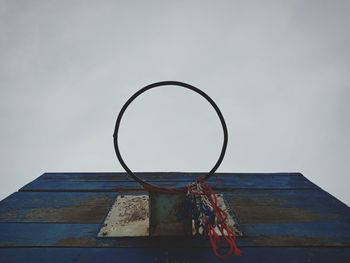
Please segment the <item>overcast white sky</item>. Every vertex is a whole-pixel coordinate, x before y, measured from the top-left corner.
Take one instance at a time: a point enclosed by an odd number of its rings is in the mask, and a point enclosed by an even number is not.
[[[112,137],[116,117],[124,102],[141,87],[160,80],[179,80],[199,87],[215,100],[226,119],[229,131],[229,141],[227,153],[219,172],[277,172],[300,171],[309,179],[349,205],[350,135],[350,95],[350,1],[233,1],[28,1],[0,0],[0,166],[0,200],[47,171],[123,171],[115,156]],[[120,136],[122,151],[128,164],[136,171],[205,171],[211,168],[218,156],[222,140],[220,124],[214,112],[202,98],[189,91],[170,87],[149,92],[135,102],[126,113]]]

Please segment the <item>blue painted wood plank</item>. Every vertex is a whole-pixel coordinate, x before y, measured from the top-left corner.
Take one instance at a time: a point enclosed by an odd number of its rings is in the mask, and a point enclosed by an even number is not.
[[[266,190],[248,189],[246,190],[234,190],[229,192],[225,192],[224,196],[235,213],[239,221],[246,224],[269,223],[278,223],[330,221],[341,221],[350,223],[350,211],[349,207],[324,191],[320,189],[275,190]]]
[[[117,194],[122,190],[140,190],[135,183],[124,177],[126,173],[54,173],[43,175],[23,188],[23,192],[18,192],[0,202],[0,262],[69,262],[73,261],[96,262],[131,262],[135,261],[154,262],[156,258],[160,261],[201,262],[217,262],[210,249],[208,239],[176,238],[96,238],[104,217]],[[238,238],[237,243],[243,250],[245,256],[239,258],[233,257],[228,261],[243,262],[310,262],[349,261],[350,235],[350,211],[348,207],[313,184],[300,174],[296,173],[260,174],[224,174],[210,180],[215,189],[223,190],[226,198],[238,217],[245,236]],[[161,173],[145,173],[144,177],[153,182],[160,182],[169,186],[186,184],[198,175],[191,173],[171,173],[165,183]]]
[[[101,223],[104,219],[113,203],[118,193],[110,193],[72,192],[17,192],[0,202],[0,222],[53,222],[76,223]]]
[[[33,263],[62,263],[60,262],[71,263],[81,262],[88,263],[107,263],[114,262],[118,263],[143,262],[171,262],[202,263],[223,262],[214,256],[210,249],[200,248],[171,248],[165,249],[155,248],[151,249],[139,248],[119,249],[121,248],[91,248],[87,249],[75,248],[15,248],[17,249],[8,248],[6,249],[0,249],[0,262],[5,263],[20,263],[24,262]],[[250,263],[254,262],[269,263],[283,262],[284,263],[302,263],[311,262],[326,263],[330,262],[345,263],[349,262],[350,252],[350,248],[245,248],[243,256],[239,257],[233,256],[224,262]]]
[[[302,176],[283,176],[279,174],[264,174],[230,175],[228,174],[224,176],[211,178],[209,181],[210,185],[216,190],[235,189],[286,189],[294,189],[298,188],[303,189],[316,188],[318,187]],[[22,188],[21,191],[108,191],[139,190],[143,189],[136,181],[129,181],[125,180],[121,181],[104,181],[86,180],[46,179],[40,177]],[[170,187],[183,187],[193,180],[184,178],[180,181],[153,181],[158,185]],[[149,182],[153,182],[150,178]]]
[[[112,172],[62,172],[58,173],[51,172],[40,175],[40,179],[44,179],[75,180],[82,180],[105,181],[110,181],[121,180],[134,181],[124,172],[118,172],[120,173]],[[191,181],[200,176],[204,176],[206,173],[192,172],[136,172],[137,175],[142,178],[147,180],[158,181],[176,181],[191,180]],[[215,173],[214,177],[241,177],[246,178],[250,176],[280,176],[284,177],[297,176],[302,176],[302,174],[294,172],[295,173]]]
[[[0,223],[0,247],[36,247],[40,246],[45,247],[152,247],[167,246],[171,245],[181,247],[209,246],[209,241],[202,239],[184,237],[176,238],[161,238],[157,237],[153,238],[97,238],[97,234],[102,224],[61,224],[11,223]],[[241,227],[245,235],[237,239],[237,244],[242,247],[249,246],[262,246],[266,247],[273,246],[329,246],[350,247],[350,228],[349,223],[329,221],[327,222],[282,223],[280,224],[242,224]]]
[[[241,225],[242,229],[252,243],[253,245],[270,246],[325,246],[323,245],[332,246],[350,246],[350,226],[349,222],[333,221],[327,221],[321,222],[318,221],[314,222],[287,223],[271,224],[253,224]]]
[[[350,210],[347,206],[325,192],[319,189],[276,190],[274,189],[268,190],[236,189],[229,192],[224,192],[224,196],[235,213],[239,221],[244,224],[269,223],[279,223],[325,221],[336,220],[334,221],[349,220],[350,216]],[[102,223],[104,218],[118,193],[119,192],[17,192],[0,202],[0,222],[43,222],[66,223]]]
[[[76,206],[83,205],[100,206],[109,205],[119,193],[113,192],[51,192],[17,192],[0,201],[0,207],[5,205],[11,207],[28,207],[32,208],[43,207],[61,207],[64,205],[72,205]]]
[[[36,180],[26,185],[19,191],[58,191],[65,192],[69,191],[94,192],[104,192],[108,191],[112,192],[127,191],[139,190],[140,191],[144,189],[136,182],[132,181],[76,181],[54,180]],[[169,182],[160,182],[159,185],[166,186],[172,186],[173,184]],[[176,182],[175,185],[186,185],[186,183],[181,184],[181,183]]]

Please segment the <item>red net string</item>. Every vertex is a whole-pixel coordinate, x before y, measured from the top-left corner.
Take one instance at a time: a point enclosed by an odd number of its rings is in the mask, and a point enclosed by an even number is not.
[[[236,244],[236,236],[232,229],[227,225],[227,220],[228,216],[226,212],[221,209],[218,204],[217,197],[211,187],[201,177],[197,182],[202,188],[200,192],[195,190],[189,186],[188,189],[189,192],[194,195],[205,195],[208,199],[212,208],[213,208],[213,212],[216,218],[217,223],[216,225],[221,235],[221,236],[217,233],[215,229],[207,219],[206,224],[208,230],[208,234],[213,252],[217,257],[223,260],[226,259],[232,255],[232,253],[238,256],[242,254],[240,250]],[[224,254],[220,254],[219,249],[225,242],[228,246],[228,250]]]
[[[221,209],[218,204],[217,197],[213,190],[209,185],[203,178],[198,178],[197,183],[201,185],[202,191],[197,191],[190,185],[185,188],[178,189],[174,189],[158,187],[150,185],[143,185],[144,189],[148,191],[157,191],[165,193],[176,194],[187,192],[189,192],[193,195],[205,195],[208,199],[212,208],[213,208],[213,212],[216,218],[216,225],[221,235],[218,234],[215,229],[207,219],[206,225],[211,246],[214,254],[220,259],[225,260],[233,254],[239,256],[242,254],[240,249],[236,246],[236,236],[232,229],[227,225],[227,220],[228,216],[226,212]],[[221,255],[219,251],[224,242],[228,247],[227,252]]]

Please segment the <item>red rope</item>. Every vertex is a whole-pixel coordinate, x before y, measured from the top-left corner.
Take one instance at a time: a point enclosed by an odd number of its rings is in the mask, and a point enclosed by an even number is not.
[[[216,225],[220,232],[221,236],[216,232],[214,227],[210,224],[209,220],[206,221],[206,225],[208,230],[208,235],[210,239],[211,246],[214,253],[217,257],[223,260],[229,257],[234,253],[235,255],[240,256],[242,251],[237,247],[236,242],[236,236],[232,229],[228,226],[226,221],[228,217],[227,213],[220,208],[217,201],[217,197],[210,186],[201,178],[196,181],[203,187],[201,192],[194,191],[189,185],[188,190],[191,194],[198,195],[205,195],[208,199],[213,209],[213,213],[215,214],[217,223]],[[221,244],[223,240],[226,242],[229,248],[225,254],[220,254],[219,251]]]
[[[187,191],[194,195],[205,195],[208,199],[210,204],[213,209],[213,212],[216,218],[216,226],[220,232],[221,236],[217,233],[214,227],[210,223],[208,219],[205,223],[207,228],[208,234],[213,252],[217,257],[223,260],[227,259],[229,257],[234,253],[235,255],[240,256],[241,252],[236,243],[236,236],[232,229],[228,226],[226,221],[228,217],[227,213],[220,208],[217,201],[217,196],[209,185],[203,178],[197,179],[197,183],[201,185],[202,191],[199,192],[193,189],[193,185],[189,185],[185,188],[175,189],[159,187],[147,184],[143,185],[144,189],[148,191],[155,191],[172,194],[177,194],[182,193]],[[222,240],[227,244],[229,248],[225,254],[220,254],[219,250],[222,244]]]

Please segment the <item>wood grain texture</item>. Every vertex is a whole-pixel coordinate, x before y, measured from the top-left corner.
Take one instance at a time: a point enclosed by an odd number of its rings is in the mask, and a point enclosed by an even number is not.
[[[104,219],[115,199],[118,193],[114,193],[64,192],[16,192],[1,202],[0,207],[0,222],[39,222],[46,223],[50,222],[57,223],[101,223]]]
[[[171,248],[167,249],[161,248],[130,248],[126,249],[116,248],[91,248],[87,249],[75,248],[7,248],[5,249],[0,249],[0,261],[3,263],[15,263],[19,262],[38,263],[62,263],[60,262],[71,263],[81,262],[88,263],[106,263],[115,262],[119,263],[142,262],[148,263],[161,262],[185,263],[189,262],[208,263],[223,262],[223,261],[215,257],[209,249],[205,248]],[[278,262],[289,263],[315,262],[319,263],[340,262],[348,262],[350,255],[350,250],[341,248],[268,248],[244,248],[242,257],[232,257],[224,262],[251,263],[257,262],[264,263],[274,263]]]
[[[45,173],[16,192],[0,202],[0,262],[108,262],[112,260],[118,262],[131,262],[135,261],[152,262],[218,262],[211,252],[207,238],[97,238],[97,233],[117,195],[128,193],[144,194],[139,185],[127,177],[125,173]],[[348,262],[350,254],[350,208],[315,185],[299,173],[269,173],[259,174],[225,173],[210,179],[210,183],[216,191],[224,194],[225,198],[237,217],[244,235],[237,240],[245,255],[239,258],[233,257],[228,262],[328,262],[332,259],[338,262]],[[147,181],[166,186],[183,186],[194,180],[201,173],[139,173]]]
[[[52,174],[45,174],[20,189],[20,191],[93,191],[99,192],[112,191],[121,191],[142,190],[142,187],[136,182],[131,180],[124,174],[102,173],[100,178],[96,173],[91,174],[75,173],[70,178],[68,173],[62,175]],[[278,173],[276,174],[222,174],[222,176],[216,176],[208,180],[213,189],[218,190],[245,189],[301,189],[318,188],[314,184],[299,174],[288,174]],[[162,186],[171,187],[182,187],[193,181],[196,177],[202,174],[167,173],[163,180],[160,174],[141,174],[145,181]]]
[[[127,238],[100,238],[96,237],[102,224],[58,224],[52,223],[48,224],[34,223],[2,223],[0,226],[0,247],[97,247],[143,247],[178,246],[182,247],[195,246],[202,246],[209,247],[209,243],[207,239],[182,237],[161,238],[157,237],[153,238],[143,238],[139,237]],[[248,246],[263,247],[299,246],[350,247],[350,233],[348,223],[340,222],[325,221],[325,222],[294,223],[272,224],[257,224],[241,225],[241,229],[245,236],[238,238],[237,244],[242,247]]]

